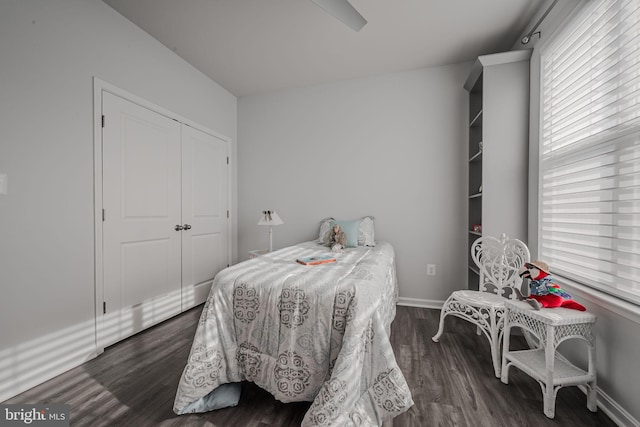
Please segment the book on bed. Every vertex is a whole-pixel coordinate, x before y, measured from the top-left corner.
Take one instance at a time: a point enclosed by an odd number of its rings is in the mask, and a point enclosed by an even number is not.
[[[331,255],[316,255],[314,256],[302,257],[297,259],[296,261],[301,264],[306,265],[316,265],[328,263],[336,262],[336,258]]]

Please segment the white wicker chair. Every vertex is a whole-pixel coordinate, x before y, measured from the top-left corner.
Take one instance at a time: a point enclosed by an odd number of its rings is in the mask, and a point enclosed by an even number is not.
[[[444,330],[444,320],[449,315],[456,316],[477,325],[477,333],[483,332],[491,344],[492,361],[496,377],[501,378],[501,347],[500,343],[503,331],[505,306],[505,298],[516,300],[517,296],[513,289],[515,287],[519,289],[522,281],[518,274],[525,263],[530,261],[530,253],[526,245],[518,239],[508,239],[504,233],[499,239],[491,236],[486,236],[476,239],[471,248],[471,256],[479,271],[479,291],[463,290],[454,291],[445,302],[441,311],[439,328],[432,340],[438,342]]]

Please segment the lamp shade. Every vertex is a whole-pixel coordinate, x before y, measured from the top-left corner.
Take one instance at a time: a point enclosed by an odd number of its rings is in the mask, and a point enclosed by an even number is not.
[[[267,210],[263,211],[262,215],[259,220],[257,225],[263,225],[270,226],[279,225],[283,224],[283,221],[275,211]]]

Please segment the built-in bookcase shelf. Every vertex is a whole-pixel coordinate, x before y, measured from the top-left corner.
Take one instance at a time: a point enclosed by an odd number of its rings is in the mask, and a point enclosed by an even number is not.
[[[474,64],[464,87],[469,93],[468,160],[468,219],[469,289],[478,289],[479,273],[470,256],[470,250],[474,241],[483,235],[499,236],[502,232],[526,242],[527,218],[528,125],[529,111],[529,59],[532,51],[522,50],[482,56]],[[472,231],[479,225],[482,231]]]
[[[470,123],[469,127],[481,126],[482,119],[482,115],[483,111],[481,109],[473,118]]]

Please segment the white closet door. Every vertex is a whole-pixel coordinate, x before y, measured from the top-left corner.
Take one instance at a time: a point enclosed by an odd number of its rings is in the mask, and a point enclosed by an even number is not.
[[[105,212],[103,227],[103,277],[106,312],[103,321],[101,343],[106,346],[181,312],[181,243],[182,231],[175,231],[175,226],[181,224],[181,130],[178,122],[109,93],[103,91],[103,112],[105,119],[103,134],[103,205]]]
[[[187,229],[183,232],[182,263],[183,310],[201,303],[206,299],[213,279],[216,273],[227,266],[229,262],[228,247],[228,167],[227,162],[228,146],[225,141],[182,124],[182,214],[183,224]]]

